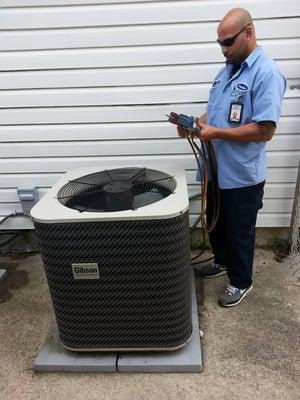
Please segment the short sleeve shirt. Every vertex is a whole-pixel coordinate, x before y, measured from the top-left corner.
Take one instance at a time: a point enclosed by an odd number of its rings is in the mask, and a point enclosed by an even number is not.
[[[240,69],[230,78],[232,65],[227,64],[217,75],[212,83],[207,106],[207,124],[221,128],[232,128],[253,122],[273,121],[276,125],[280,117],[282,101],[286,86],[285,80],[274,61],[265,55],[261,47],[257,47],[241,65]],[[254,185],[265,180],[267,168],[266,157],[266,142],[262,141],[256,142],[240,142],[231,140],[213,139],[213,144],[217,159],[219,187],[224,189],[229,188],[236,188]],[[241,113],[239,122],[231,122],[229,117],[232,104],[240,105]]]

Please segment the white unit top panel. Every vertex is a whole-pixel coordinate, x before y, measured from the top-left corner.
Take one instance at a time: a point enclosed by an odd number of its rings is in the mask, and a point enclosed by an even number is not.
[[[31,215],[34,221],[42,223],[69,223],[107,221],[136,220],[163,219],[173,218],[183,213],[188,210],[189,204],[185,171],[182,167],[165,163],[158,164],[149,162],[141,164],[135,161],[129,167],[134,167],[147,168],[161,171],[173,177],[176,181],[176,187],[173,194],[155,203],[133,210],[110,212],[80,212],[62,205],[57,199],[57,195],[60,189],[70,181],[87,175],[106,170],[120,168],[115,164],[89,168],[82,168],[70,171],[63,175],[59,180],[31,210]]]

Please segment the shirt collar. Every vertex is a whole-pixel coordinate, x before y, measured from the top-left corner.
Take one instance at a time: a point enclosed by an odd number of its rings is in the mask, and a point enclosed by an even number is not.
[[[242,65],[245,64],[250,68],[261,54],[262,54],[262,48],[259,46],[254,49],[256,50],[253,50],[242,64]]]

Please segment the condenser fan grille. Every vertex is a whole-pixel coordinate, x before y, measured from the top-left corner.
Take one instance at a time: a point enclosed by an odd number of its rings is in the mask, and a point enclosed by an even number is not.
[[[167,174],[160,171],[144,168],[120,168],[116,169],[107,170],[91,174],[70,181],[59,190],[57,197],[60,203],[69,208],[77,210],[81,212],[85,211],[94,212],[103,212],[120,211],[139,208],[154,203],[167,197],[176,189],[176,183],[175,179]]]

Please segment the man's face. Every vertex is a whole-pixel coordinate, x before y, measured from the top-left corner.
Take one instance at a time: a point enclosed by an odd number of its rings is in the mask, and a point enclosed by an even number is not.
[[[233,28],[222,29],[222,27],[218,29],[218,43],[220,44],[223,54],[226,59],[227,63],[232,64],[239,64],[244,61],[247,57],[248,53],[248,49],[246,37],[246,33],[249,26],[246,26],[241,29]]]

